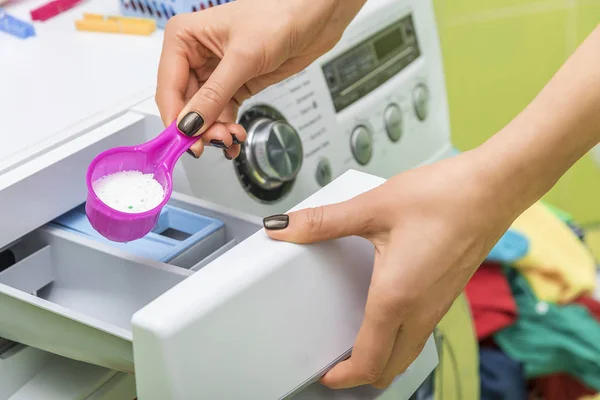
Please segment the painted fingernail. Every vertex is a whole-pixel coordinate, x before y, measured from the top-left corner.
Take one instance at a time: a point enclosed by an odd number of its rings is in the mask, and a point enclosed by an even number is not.
[[[242,141],[241,141],[237,138],[235,134],[230,135],[232,136],[233,144],[242,144]]]
[[[189,150],[185,151],[193,157],[197,159],[199,158],[191,149],[187,149]]]
[[[223,141],[214,139],[210,141],[210,144],[214,147],[222,149],[228,149],[228,147]]]
[[[224,155],[227,160],[232,160],[232,157],[229,156],[226,150],[223,150]]]
[[[275,215],[264,218],[263,221],[264,228],[268,230],[282,230],[288,227],[289,221],[289,215],[279,214],[281,215]]]
[[[190,112],[182,118],[178,125],[178,129],[183,133],[188,136],[193,136],[197,134],[199,130],[203,127],[204,123],[204,119],[198,113],[194,112]]]

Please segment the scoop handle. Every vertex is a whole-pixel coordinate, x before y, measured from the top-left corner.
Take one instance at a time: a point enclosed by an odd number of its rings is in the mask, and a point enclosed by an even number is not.
[[[171,172],[180,156],[190,148],[193,143],[200,139],[200,136],[189,137],[181,133],[177,127],[176,121],[174,121],[160,134],[154,139],[141,146],[143,150],[149,153],[153,160],[153,164],[157,166],[163,164]]]

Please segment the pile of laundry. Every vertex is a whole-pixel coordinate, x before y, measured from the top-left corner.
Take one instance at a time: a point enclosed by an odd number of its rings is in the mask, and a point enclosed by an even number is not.
[[[477,337],[480,345],[481,400],[600,400],[600,302],[592,296],[598,280],[598,270],[594,258],[584,242],[584,234],[566,213],[539,202],[520,216],[471,279],[465,290],[471,307]]]

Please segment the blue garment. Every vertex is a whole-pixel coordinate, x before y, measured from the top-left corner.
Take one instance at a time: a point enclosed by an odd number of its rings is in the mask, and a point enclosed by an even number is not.
[[[509,229],[500,239],[492,249],[486,258],[486,260],[505,264],[511,264],[521,259],[526,256],[529,250],[529,240],[522,234],[513,230]]]
[[[492,348],[480,348],[480,386],[481,384],[480,397],[481,400],[527,400],[528,396],[524,369],[522,364],[513,360],[504,354],[501,350]]]

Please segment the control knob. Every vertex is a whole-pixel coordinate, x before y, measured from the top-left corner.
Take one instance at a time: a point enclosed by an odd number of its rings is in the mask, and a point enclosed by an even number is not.
[[[261,117],[252,123],[248,131],[246,155],[250,174],[262,188],[268,189],[295,179],[302,165],[303,153],[301,140],[298,134],[292,126],[283,120],[276,120],[266,117]]]

